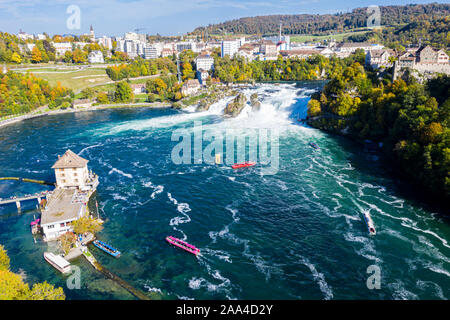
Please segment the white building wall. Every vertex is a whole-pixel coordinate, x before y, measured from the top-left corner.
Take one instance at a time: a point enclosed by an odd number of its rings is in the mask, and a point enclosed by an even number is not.
[[[88,169],[86,165],[85,167],[81,168],[73,168],[55,169],[55,173],[57,186],[62,188],[69,187],[77,187],[82,188],[86,186],[86,181],[88,178]]]

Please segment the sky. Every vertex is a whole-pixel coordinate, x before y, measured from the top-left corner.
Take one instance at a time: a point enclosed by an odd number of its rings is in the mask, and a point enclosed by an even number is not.
[[[20,29],[25,32],[35,34],[45,32],[51,35],[58,34],[78,34],[88,33],[91,24],[94,28],[96,36],[119,36],[128,31],[139,29],[139,33],[170,35],[180,35],[193,30],[197,27],[243,17],[276,14],[320,14],[342,12],[346,12],[358,7],[366,7],[372,5],[403,5],[413,3],[449,2],[436,0],[432,1],[411,0],[407,1],[395,0],[336,0],[167,0],[37,0],[0,0],[0,31],[12,33],[17,33]],[[74,5],[79,8],[79,20],[73,18],[74,11],[67,12],[68,8]]]

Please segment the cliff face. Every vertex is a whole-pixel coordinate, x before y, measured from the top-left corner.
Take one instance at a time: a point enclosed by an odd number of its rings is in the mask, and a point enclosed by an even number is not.
[[[233,101],[229,103],[228,104],[224,110],[224,114],[231,117],[235,117],[239,115],[242,110],[243,110],[247,102],[247,99],[243,93],[239,93]]]

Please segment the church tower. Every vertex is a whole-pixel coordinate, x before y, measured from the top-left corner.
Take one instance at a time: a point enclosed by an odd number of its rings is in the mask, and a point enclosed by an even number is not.
[[[91,24],[90,29],[90,37],[92,41],[95,41],[95,35],[94,30]]]

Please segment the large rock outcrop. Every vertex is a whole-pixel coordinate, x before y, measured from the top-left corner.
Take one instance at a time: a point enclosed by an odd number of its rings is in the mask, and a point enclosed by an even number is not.
[[[208,96],[199,101],[196,110],[197,112],[201,111],[205,111],[209,110],[210,106],[215,103],[219,101],[229,95],[230,95],[230,90],[222,90],[218,89],[220,90],[215,90],[211,92]]]
[[[243,93],[239,93],[226,107],[224,110],[224,114],[227,116],[234,117],[238,116],[240,113],[244,108],[247,102],[247,98],[246,97]]]
[[[258,99],[258,95],[257,93],[253,93],[250,97],[250,104],[252,108],[252,111],[259,111],[261,107],[261,104],[259,100]]]

